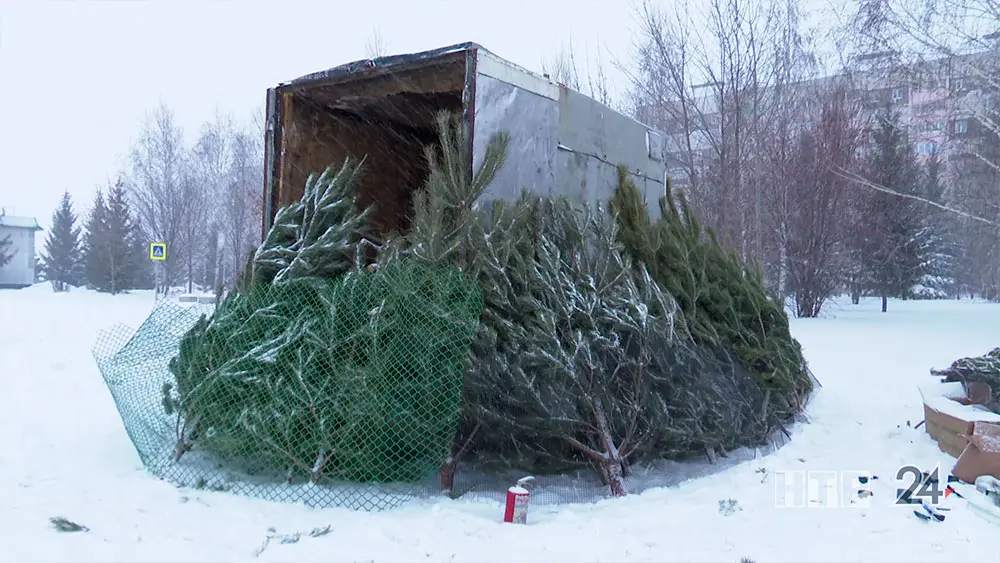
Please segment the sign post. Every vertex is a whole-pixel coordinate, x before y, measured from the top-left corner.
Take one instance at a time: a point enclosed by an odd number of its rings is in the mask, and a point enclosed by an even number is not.
[[[165,243],[159,242],[151,242],[149,249],[149,259],[154,262],[154,264],[156,279],[154,292],[155,300],[159,295],[160,287],[162,283],[162,266],[155,264],[157,263],[161,263],[166,260],[167,252],[167,247]]]

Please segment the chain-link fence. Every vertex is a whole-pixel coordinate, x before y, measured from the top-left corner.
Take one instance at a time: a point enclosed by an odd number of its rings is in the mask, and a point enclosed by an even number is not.
[[[231,296],[217,306],[161,300],[137,330],[120,324],[100,333],[93,354],[118,408],[126,430],[147,470],[179,486],[230,492],[275,501],[376,510],[394,508],[409,500],[442,494],[442,470],[452,453],[459,422],[463,366],[482,305],[479,289],[454,269],[402,266],[373,273],[352,273],[336,281],[302,280],[261,287],[248,294]],[[475,455],[467,455],[457,464],[450,495],[501,501],[507,487],[528,473],[516,467],[478,463]],[[629,492],[677,484],[686,479],[714,472],[771,449],[735,451],[721,463],[661,461],[634,467],[625,481]],[[588,502],[609,497],[608,487],[588,467],[536,477],[533,504]]]
[[[463,368],[483,304],[479,287],[453,268],[403,262],[378,271],[351,272],[334,281],[308,277],[256,288],[227,298],[212,310],[163,301],[134,333],[120,326],[102,334],[93,352],[142,461],[153,473],[180,485],[230,491],[269,499],[372,510],[393,507],[414,496],[426,496],[448,455],[459,424]]]

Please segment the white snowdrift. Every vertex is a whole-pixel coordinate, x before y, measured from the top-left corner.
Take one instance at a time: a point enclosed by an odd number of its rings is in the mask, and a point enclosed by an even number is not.
[[[151,292],[112,297],[81,290],[59,295],[35,287],[20,291],[0,291],[0,308],[6,321],[0,328],[0,426],[7,437],[0,452],[0,521],[5,561],[346,561],[738,561],[743,555],[761,561],[996,561],[996,526],[970,513],[959,500],[944,522],[927,524],[892,502],[896,488],[910,483],[894,479],[900,466],[939,467],[946,475],[954,460],[939,451],[923,430],[910,427],[922,418],[922,399],[916,387],[933,381],[927,369],[947,365],[957,357],[981,354],[1000,343],[1000,306],[980,303],[947,301],[890,303],[888,314],[879,314],[877,302],[834,304],[826,319],[793,321],[793,329],[823,387],[810,407],[810,423],[795,426],[791,443],[771,455],[746,461],[713,475],[621,499],[585,505],[531,506],[526,526],[501,524],[502,505],[491,501],[434,499],[391,512],[370,514],[338,509],[316,510],[203,491],[181,490],[144,472],[90,353],[97,331],[117,323],[137,327],[154,304]],[[871,508],[775,509],[774,471],[789,470],[865,470],[877,474]],[[88,532],[58,533],[48,522],[57,515],[89,527]],[[271,527],[279,534],[302,533],[295,544],[273,539],[257,557]]]

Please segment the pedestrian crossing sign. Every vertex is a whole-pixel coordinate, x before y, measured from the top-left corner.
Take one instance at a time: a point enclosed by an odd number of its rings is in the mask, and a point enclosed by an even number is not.
[[[156,261],[164,261],[166,258],[166,243],[151,243],[150,246],[149,259]]]

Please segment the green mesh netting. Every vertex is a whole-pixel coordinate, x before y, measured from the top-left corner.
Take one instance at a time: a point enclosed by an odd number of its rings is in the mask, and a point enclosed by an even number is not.
[[[424,496],[448,456],[459,422],[463,368],[483,305],[480,287],[453,268],[402,260],[377,271],[352,271],[336,279],[296,278],[283,283],[257,285],[247,292],[228,297],[207,315],[204,308],[163,301],[131,337],[123,326],[102,334],[93,353],[116,402],[128,433],[145,465],[155,474],[180,485],[230,491],[268,499],[371,510],[392,508],[415,496]]]

